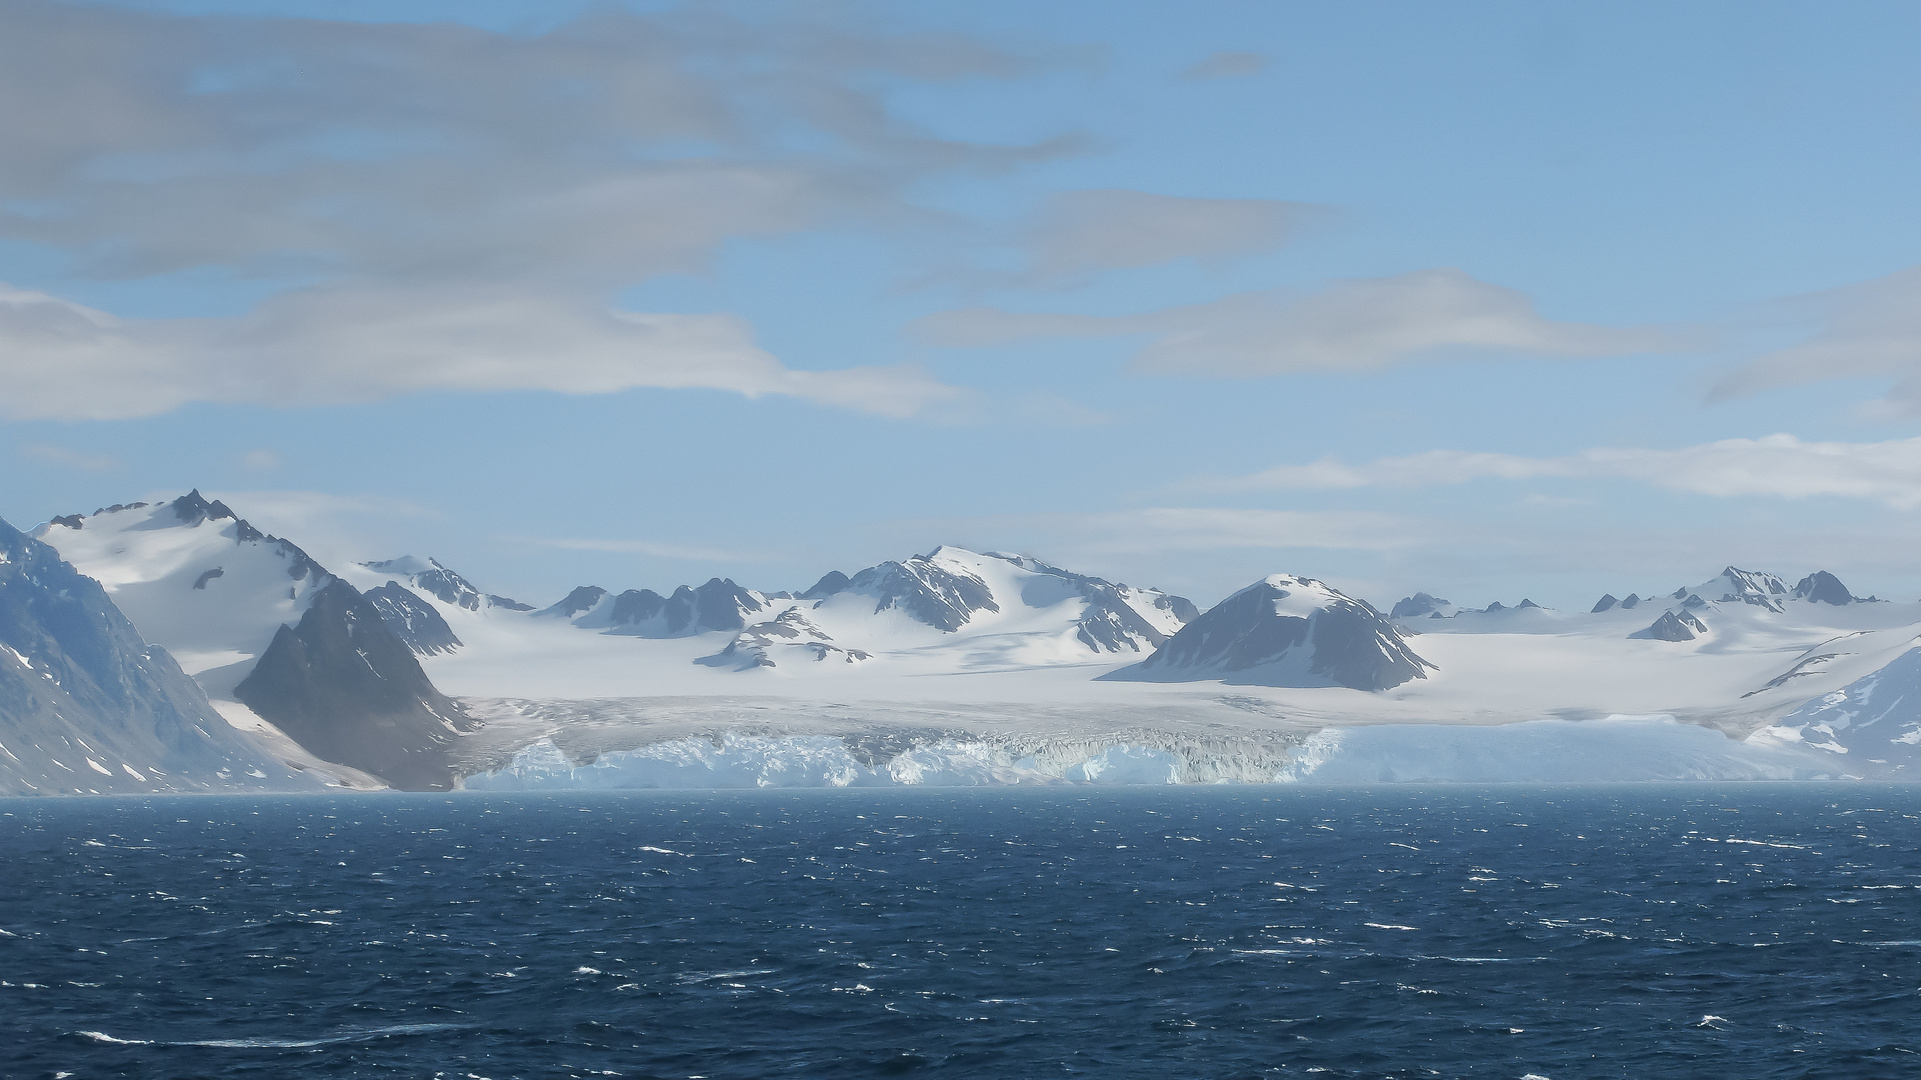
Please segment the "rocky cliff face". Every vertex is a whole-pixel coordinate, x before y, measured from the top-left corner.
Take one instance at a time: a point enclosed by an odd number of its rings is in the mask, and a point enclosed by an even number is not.
[[[387,627],[376,607],[349,585],[337,579],[319,592],[295,627],[282,626],[250,674],[236,686],[236,697],[256,713],[321,758],[369,772],[404,790],[447,790],[456,781],[445,752],[457,735],[472,726],[462,709],[432,686],[409,647]]]
[[[47,794],[198,791],[295,790],[321,786],[272,759],[224,721],[164,649],[147,644],[94,580],[79,573],[50,547],[0,522],[0,794]]]

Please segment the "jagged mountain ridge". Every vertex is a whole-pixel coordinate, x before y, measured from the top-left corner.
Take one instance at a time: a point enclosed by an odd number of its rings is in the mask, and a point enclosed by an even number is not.
[[[1199,613],[1187,599],[1068,571],[1027,557],[944,547],[905,560],[884,562],[850,576],[832,570],[801,594],[756,591],[717,577],[698,587],[682,585],[666,596],[644,588],[615,593],[599,586],[581,586],[534,616],[601,633],[658,639],[695,638],[718,631],[735,635],[712,653],[696,658],[703,666],[724,670],[760,670],[831,661],[852,664],[871,659],[907,638],[926,637],[927,642],[1009,632],[1010,622],[1027,638],[1064,634],[1065,646],[1054,650],[1057,662],[1150,651]],[[1037,656],[1042,647],[1030,639],[1028,654]],[[1044,610],[1043,626],[1030,626]]]

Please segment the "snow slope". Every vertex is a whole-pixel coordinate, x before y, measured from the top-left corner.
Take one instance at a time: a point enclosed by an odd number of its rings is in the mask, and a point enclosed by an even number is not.
[[[35,530],[34,535],[59,551],[62,557],[101,583],[112,601],[148,639],[164,645],[212,698],[233,699],[232,688],[248,673],[283,624],[297,622],[315,595],[332,577],[294,543],[256,531],[222,503],[206,501],[196,490],[173,501],[112,507],[90,516],[61,517]]]
[[[1798,747],[1825,757],[1838,775],[1875,779],[1904,779],[1921,775],[1921,649],[1909,649],[1886,666],[1834,692],[1817,697],[1778,722],[1756,732],[1749,740],[1759,745]]]

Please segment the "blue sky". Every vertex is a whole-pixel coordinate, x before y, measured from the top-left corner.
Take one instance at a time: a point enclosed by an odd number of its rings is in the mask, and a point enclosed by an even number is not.
[[[431,553],[491,589],[546,603],[577,583],[659,588],[716,574],[775,589],[947,543],[1027,552],[1089,573],[1182,591],[1205,604],[1270,571],[1315,575],[1381,603],[1421,588],[1461,601],[1586,605],[1601,592],[1669,590],[1735,564],[1795,575],[1828,567],[1861,593],[1921,592],[1921,212],[1920,14],[1911,5],[1341,4],[608,5],[295,2],[66,4],[0,3],[0,417],[5,517],[17,523],[198,486],[331,559]]]

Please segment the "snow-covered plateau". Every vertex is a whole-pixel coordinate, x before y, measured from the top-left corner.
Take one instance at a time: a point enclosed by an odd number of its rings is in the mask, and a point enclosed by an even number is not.
[[[1420,592],[1382,609],[1316,579],[1276,573],[1202,611],[1183,598],[1063,569],[1027,557],[947,548],[770,592],[719,579],[660,591],[585,583],[553,602],[528,603],[487,592],[434,559],[400,556],[322,566],[291,541],[264,534],[223,504],[190,495],[50,520],[31,534],[99,584],[146,641],[166,649],[231,726],[275,759],[343,785],[470,789],[1249,782],[1327,783],[1905,778],[1921,744],[1921,603],[1856,598],[1830,573],[1788,580],[1730,567],[1701,584],[1650,595],[1603,596],[1589,611],[1557,611],[1526,602],[1475,609]]]

